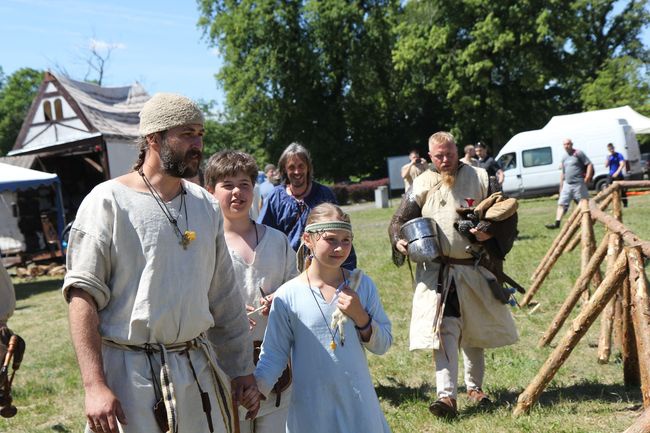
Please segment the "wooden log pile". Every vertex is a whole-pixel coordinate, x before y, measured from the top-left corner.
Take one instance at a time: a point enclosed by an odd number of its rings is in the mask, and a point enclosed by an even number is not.
[[[538,400],[543,391],[597,318],[601,315],[598,362],[607,363],[612,350],[612,336],[622,353],[625,385],[641,386],[645,411],[625,433],[650,432],[650,298],[648,281],[644,271],[644,262],[650,255],[650,242],[641,239],[622,223],[620,188],[650,188],[650,181],[616,181],[590,201],[583,200],[570,216],[549,250],[531,276],[532,285],[520,305],[527,305],[538,291],[554,265],[563,253],[571,250],[577,239],[581,246],[582,271],[565,301],[539,342],[539,347],[548,346],[559,332],[572,311],[582,298],[584,302],[581,310],[537,374],[519,397],[512,415],[517,416],[527,413]],[[608,231],[596,249],[593,226],[594,222],[603,224]],[[604,280],[600,275],[600,267],[603,262],[608,264]],[[613,216],[604,212],[611,203],[613,208]],[[589,296],[590,283],[596,288],[593,295]]]

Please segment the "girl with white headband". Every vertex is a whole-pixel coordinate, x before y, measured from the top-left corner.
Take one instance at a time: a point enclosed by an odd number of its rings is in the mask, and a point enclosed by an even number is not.
[[[293,389],[287,423],[287,432],[336,433],[356,433],[364,431],[376,433],[390,432],[375,392],[367,364],[365,349],[379,355],[385,353],[392,343],[391,324],[385,313],[374,282],[360,270],[348,271],[341,267],[351,252],[353,235],[349,217],[336,205],[324,203],[311,210],[298,255],[298,262],[301,274],[280,287],[275,293],[259,361],[255,373],[259,390],[266,396],[286,365],[290,356],[293,372]]]

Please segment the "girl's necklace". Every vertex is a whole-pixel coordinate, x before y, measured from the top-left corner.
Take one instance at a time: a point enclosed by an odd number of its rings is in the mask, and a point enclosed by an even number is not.
[[[321,307],[315,295],[311,285],[308,273],[308,268],[305,273],[309,288],[313,298],[320,312],[326,326],[331,336],[330,348],[334,351],[337,346],[335,339],[335,337],[338,331],[338,327],[333,331],[332,331]],[[343,277],[344,282],[345,280],[345,275],[343,269],[341,270]],[[341,338],[341,346],[345,346],[343,341]]]
[[[148,189],[165,216],[173,227],[176,234],[179,238],[181,247],[182,246],[185,251],[189,244],[196,239],[196,232],[189,230],[189,223],[187,209],[185,199],[186,192],[181,183],[181,203],[179,209],[179,215],[184,211],[186,224],[186,228],[185,232],[181,232],[176,218],[174,218],[171,212],[160,195],[147,178],[142,169],[137,172],[139,173]]]

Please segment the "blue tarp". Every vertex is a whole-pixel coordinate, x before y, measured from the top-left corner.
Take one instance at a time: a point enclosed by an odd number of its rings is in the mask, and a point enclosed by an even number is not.
[[[59,239],[65,226],[63,211],[62,196],[59,178],[56,174],[48,173],[16,166],[10,164],[0,163],[0,192],[5,191],[16,191],[37,188],[41,186],[54,186],[56,193],[58,235]]]

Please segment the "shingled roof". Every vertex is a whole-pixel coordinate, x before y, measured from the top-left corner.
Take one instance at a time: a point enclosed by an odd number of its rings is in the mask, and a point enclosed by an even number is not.
[[[77,103],[92,126],[98,131],[107,136],[113,136],[132,139],[138,136],[139,114],[143,105],[150,97],[143,87],[137,82],[130,86],[118,87],[103,87],[90,83],[77,81],[65,76],[57,77],[59,82]]]

